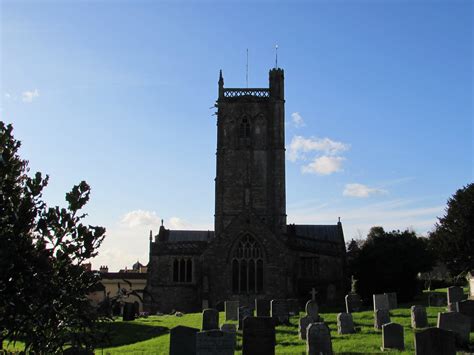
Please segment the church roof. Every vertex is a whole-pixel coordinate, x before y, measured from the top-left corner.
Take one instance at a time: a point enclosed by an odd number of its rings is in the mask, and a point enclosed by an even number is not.
[[[320,241],[324,241],[340,243],[341,241],[341,231],[338,225],[290,225],[289,228],[293,227],[295,235],[299,237],[309,238]]]
[[[300,225],[290,224],[287,229],[289,246],[293,248],[293,249],[306,251],[329,255],[338,255],[345,250],[343,233],[341,224],[331,225]]]
[[[188,230],[169,230],[168,238],[167,241],[172,243],[175,242],[181,242],[202,241],[208,241],[214,237],[214,231],[210,231]]]

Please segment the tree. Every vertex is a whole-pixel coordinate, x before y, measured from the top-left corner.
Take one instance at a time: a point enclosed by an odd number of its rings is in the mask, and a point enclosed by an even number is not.
[[[353,270],[358,282],[358,291],[365,299],[371,299],[372,294],[388,292],[397,292],[400,299],[404,301],[412,299],[415,294],[417,287],[417,273],[430,270],[434,262],[433,258],[429,251],[426,238],[417,237],[415,233],[407,230],[386,232],[382,227],[372,227],[367,238],[361,247],[356,259],[353,263],[355,270]]]
[[[28,162],[19,158],[18,152],[21,143],[12,136],[13,126],[0,122],[0,334],[13,341],[22,340],[26,342],[26,350],[39,353],[52,353],[59,352],[67,346],[91,349],[97,339],[96,329],[98,316],[86,298],[87,290],[97,282],[97,277],[82,265],[86,260],[97,255],[97,250],[105,236],[105,229],[97,226],[86,226],[81,222],[86,215],[79,212],[89,199],[90,187],[83,181],[66,194],[67,208],[48,207],[42,199],[42,192],[48,183],[48,176],[44,177],[38,172],[32,177],[28,176]]]
[[[434,252],[440,260],[445,263],[453,276],[465,276],[469,271],[474,270],[474,183],[471,183],[458,190],[447,202],[445,217],[439,218],[434,230],[430,235],[430,244]]]

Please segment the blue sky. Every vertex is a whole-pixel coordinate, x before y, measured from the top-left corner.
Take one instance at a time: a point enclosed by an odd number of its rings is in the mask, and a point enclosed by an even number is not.
[[[218,70],[222,68],[226,87],[245,87],[246,48],[249,52],[249,87],[267,87],[269,70],[275,63],[275,43],[279,46],[278,64],[285,70],[287,164],[287,221],[294,223],[331,224],[342,218],[346,240],[365,235],[372,224],[390,229],[410,227],[423,235],[432,228],[437,216],[442,216],[446,200],[460,187],[473,181],[473,94],[472,49],[473,7],[471,1],[264,1],[250,2],[228,1],[1,1],[0,118],[14,124],[16,137],[24,143],[20,154],[30,161],[30,168],[51,175],[45,197],[48,203],[64,205],[64,193],[84,178],[93,188],[88,210],[90,223],[106,226],[109,234],[94,265],[107,264],[114,270],[139,260],[147,262],[149,229],[158,230],[161,217],[170,228],[213,229],[216,130],[213,106],[217,95]]]

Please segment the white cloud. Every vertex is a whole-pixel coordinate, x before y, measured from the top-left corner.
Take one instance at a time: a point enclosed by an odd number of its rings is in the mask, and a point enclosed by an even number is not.
[[[172,229],[186,229],[190,227],[188,223],[185,222],[185,221],[178,217],[171,217],[169,220],[167,228]]]
[[[31,103],[35,98],[39,97],[39,93],[38,89],[35,89],[31,91],[24,91],[22,94],[22,101],[27,103]]]
[[[328,175],[342,170],[342,164],[345,159],[344,157],[326,156],[322,156],[314,159],[314,161],[307,165],[301,167],[301,171],[304,173],[313,173],[321,175]]]
[[[372,195],[377,194],[382,194],[387,193],[387,191],[383,189],[377,188],[372,188],[362,184],[356,183],[352,183],[350,184],[346,184],[343,193],[344,196],[347,196],[361,198],[366,198]]]
[[[305,138],[301,136],[294,136],[290,144],[288,155],[288,159],[293,162],[300,159],[306,159],[306,153],[311,152],[321,152],[327,155],[337,155],[349,149],[351,145],[340,142],[332,140],[328,138]]]
[[[144,226],[150,227],[157,226],[161,224],[160,218],[158,217],[154,211],[135,210],[127,213],[123,217],[121,221],[122,224],[129,228]]]
[[[11,100],[12,96],[10,93],[6,92],[4,95],[5,99],[9,100],[10,98]]]
[[[291,114],[292,122],[294,126],[298,128],[303,127],[306,125],[302,117],[299,113],[300,112],[295,112]]]

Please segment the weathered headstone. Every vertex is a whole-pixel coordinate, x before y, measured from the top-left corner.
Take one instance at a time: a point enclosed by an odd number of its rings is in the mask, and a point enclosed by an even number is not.
[[[390,292],[392,293],[385,293],[385,295],[387,295],[389,307],[390,310],[398,308],[397,294],[394,292]]]
[[[271,316],[274,320],[280,324],[287,324],[289,321],[289,313],[288,304],[286,300],[282,299],[276,299],[271,301]]]
[[[258,317],[266,317],[270,316],[270,302],[269,300],[259,299],[255,299],[255,303],[256,315]]]
[[[414,336],[415,352],[416,355],[456,355],[455,342],[455,337],[454,332],[432,327],[434,328],[428,328],[424,330],[419,332],[415,332]]]
[[[438,293],[434,292],[435,293],[430,293],[429,298],[429,306],[434,307],[439,307],[446,306],[447,304],[447,299],[445,294]]]
[[[374,294],[373,296],[373,300],[374,312],[377,310],[388,310],[390,309],[389,305],[388,296],[385,294]]]
[[[133,303],[125,303],[123,309],[123,321],[133,321],[135,318],[135,308]]]
[[[276,336],[275,331],[275,325],[274,320],[270,317],[247,317],[244,321],[242,337],[242,355],[252,355],[256,354],[260,355],[274,355],[275,353]]]
[[[437,327],[441,329],[450,330],[455,333],[456,341],[457,345],[462,346],[467,345],[469,341],[470,323],[470,318],[465,315],[458,312],[443,312],[438,314],[438,318]]]
[[[237,329],[236,330],[236,326],[237,325],[233,324],[226,323],[221,326],[221,331],[233,333],[236,333]]]
[[[389,310],[385,309],[379,309],[374,312],[374,328],[379,330],[382,329],[383,324],[390,323],[390,317]]]
[[[319,322],[317,323],[312,323],[308,326],[307,331],[307,355],[332,355],[332,345],[330,331],[328,327],[325,323]]]
[[[235,347],[236,341],[236,335],[228,332],[224,332],[219,330],[210,330],[196,333],[196,355],[233,355]]]
[[[338,334],[350,334],[355,332],[352,314],[348,313],[339,313],[337,316],[337,322]]]
[[[315,300],[311,300],[306,303],[305,308],[306,314],[316,321],[319,319],[319,307],[316,301]]]
[[[219,313],[217,310],[213,309],[204,309],[202,313],[202,329],[203,331],[210,330],[219,329]]]
[[[463,300],[464,296],[463,289],[460,287],[457,286],[447,287],[447,301],[448,305],[453,304],[454,304]]]
[[[404,350],[404,335],[403,326],[399,324],[395,323],[387,323],[382,326],[382,351],[388,349],[393,349]]]
[[[300,317],[299,322],[299,336],[301,340],[306,340],[307,327],[312,323],[315,322],[313,318],[309,316],[303,316],[305,317]]]
[[[225,319],[228,320],[238,320],[238,313],[239,301],[226,301],[225,304]]]
[[[465,301],[461,301],[456,304],[458,312],[467,316],[471,319],[471,332],[473,332],[474,330],[474,300],[463,300]]]
[[[345,296],[346,312],[349,313],[357,312],[361,309],[362,305],[361,297],[357,294],[349,294]]]
[[[199,332],[199,329],[183,326],[176,326],[170,330],[170,344],[169,355],[194,355],[196,352],[196,333]]]
[[[289,313],[291,316],[298,315],[299,315],[300,310],[299,301],[296,299],[287,299],[287,301]]]
[[[238,309],[238,329],[241,330],[243,326],[243,321],[246,317],[253,316],[253,310],[249,307],[244,306],[240,306]]]
[[[427,315],[425,307],[420,305],[415,305],[411,307],[411,324],[412,328],[423,328],[428,327]]]

